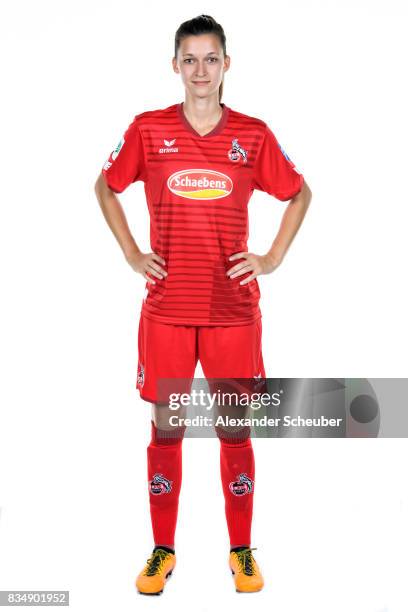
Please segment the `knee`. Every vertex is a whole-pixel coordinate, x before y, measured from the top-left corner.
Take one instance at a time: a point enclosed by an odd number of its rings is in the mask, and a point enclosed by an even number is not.
[[[251,426],[246,426],[242,428],[234,430],[218,426],[215,426],[215,430],[218,437],[222,446],[227,445],[238,446],[236,445],[245,446],[252,446],[250,434],[251,430]]]
[[[181,445],[184,437],[186,426],[176,427],[171,428],[173,429],[165,429],[158,427],[152,419],[151,422],[151,440],[149,446],[154,445]]]

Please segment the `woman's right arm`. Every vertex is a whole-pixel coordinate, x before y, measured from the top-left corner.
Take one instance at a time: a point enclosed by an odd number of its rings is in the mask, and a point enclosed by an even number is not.
[[[123,208],[115,192],[109,188],[101,172],[98,177],[94,187],[97,199],[106,221],[120,246],[127,261],[135,271],[141,273],[148,282],[155,284],[155,282],[147,273],[161,279],[163,276],[167,276],[167,272],[158,263],[165,265],[165,261],[158,255],[154,253],[142,253],[133,237],[129,228]]]

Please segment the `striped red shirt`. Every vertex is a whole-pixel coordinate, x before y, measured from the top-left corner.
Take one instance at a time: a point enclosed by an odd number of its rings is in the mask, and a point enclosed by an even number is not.
[[[182,102],[163,109],[144,112],[135,116],[103,167],[102,173],[108,186],[116,193],[122,193],[133,181],[143,181],[150,218],[150,249],[165,259],[168,275],[161,280],[155,277],[156,284],[147,283],[141,309],[145,316],[163,323],[189,325],[242,325],[251,323],[261,316],[259,305],[260,289],[256,278],[244,285],[239,284],[250,272],[234,278],[226,277],[226,271],[244,259],[228,261],[230,255],[248,250],[248,203],[254,189],[264,191],[283,201],[289,200],[301,190],[304,178],[280,146],[265,121],[238,112],[222,103],[222,116],[215,128],[204,136],[199,135],[185,117]]]

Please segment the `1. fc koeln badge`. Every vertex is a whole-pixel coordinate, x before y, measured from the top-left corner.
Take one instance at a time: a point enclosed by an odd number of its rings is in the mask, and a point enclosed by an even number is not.
[[[247,163],[248,151],[243,148],[238,142],[238,138],[234,138],[232,141],[232,148],[228,152],[228,156],[231,161],[237,162],[241,159],[243,163]]]
[[[159,495],[171,492],[172,488],[172,481],[171,481],[165,477],[160,473],[156,473],[151,481],[149,481],[149,486],[150,492],[154,495]]]
[[[145,373],[143,364],[139,363],[139,365],[137,375],[137,384],[141,386],[143,386],[145,377]]]
[[[237,476],[237,480],[229,483],[229,489],[235,496],[241,496],[253,492],[254,482],[246,473],[242,473]]]

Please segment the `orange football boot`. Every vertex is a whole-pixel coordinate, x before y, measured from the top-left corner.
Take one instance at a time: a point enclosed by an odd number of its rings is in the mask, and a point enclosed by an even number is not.
[[[144,568],[137,577],[135,583],[139,593],[143,594],[158,595],[162,593],[167,579],[171,574],[176,564],[176,555],[160,548],[158,548],[153,551]]]
[[[264,579],[252,554],[252,550],[256,550],[256,548],[252,548],[246,547],[245,549],[237,551],[230,552],[229,563],[234,579],[237,592],[253,592],[260,591],[264,585]]]

